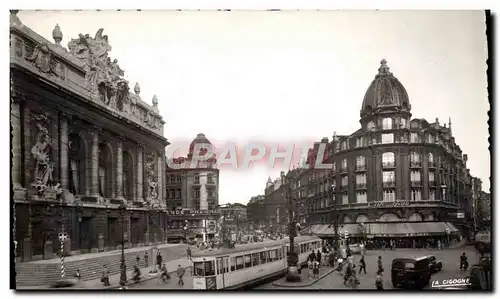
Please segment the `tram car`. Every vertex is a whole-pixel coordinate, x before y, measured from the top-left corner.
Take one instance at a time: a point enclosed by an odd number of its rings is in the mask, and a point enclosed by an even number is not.
[[[287,265],[286,258],[290,248],[289,238],[279,240],[238,245],[234,248],[222,248],[210,251],[199,252],[192,255],[193,269],[193,289],[202,290],[241,289],[256,284],[265,280],[285,274],[287,269]],[[301,267],[307,264],[307,259],[312,250],[316,251],[321,249],[321,239],[314,236],[299,236],[294,239],[295,243],[295,252],[298,252],[299,263]]]

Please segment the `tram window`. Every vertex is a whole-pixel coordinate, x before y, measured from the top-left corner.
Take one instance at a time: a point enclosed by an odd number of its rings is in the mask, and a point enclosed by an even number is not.
[[[259,253],[254,253],[250,256],[252,256],[252,265],[254,266],[259,265]]]
[[[251,255],[245,255],[244,258],[244,262],[245,268],[247,268],[252,267],[251,259]]]
[[[205,264],[205,276],[214,276],[215,274],[215,268],[214,261],[207,261],[203,264]]]
[[[231,271],[235,271],[236,270],[235,265],[236,265],[236,261],[235,258],[231,258]]]
[[[236,258],[236,270],[239,270],[244,268],[243,257],[244,256],[239,256],[237,257]]]
[[[203,277],[204,275],[204,267],[203,262],[194,262],[194,275],[198,277]]]
[[[282,249],[280,249],[282,248],[278,249],[278,259],[281,260],[282,258]]]
[[[264,252],[260,252],[260,260],[261,264],[265,264],[267,261],[266,254],[265,250]]]

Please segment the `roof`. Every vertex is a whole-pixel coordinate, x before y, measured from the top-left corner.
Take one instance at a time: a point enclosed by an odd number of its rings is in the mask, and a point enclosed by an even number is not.
[[[235,248],[223,248],[212,250],[207,250],[195,253],[192,254],[192,257],[210,257],[214,256],[227,255],[233,253],[243,252],[247,251],[256,250],[263,248],[270,247],[282,246],[290,242],[288,238],[285,239],[255,243],[236,245]],[[295,242],[302,242],[310,240],[319,239],[315,236],[299,236],[294,239]]]

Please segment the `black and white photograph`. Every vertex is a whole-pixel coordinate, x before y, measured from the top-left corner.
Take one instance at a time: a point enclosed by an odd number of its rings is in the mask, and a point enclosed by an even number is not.
[[[491,72],[490,10],[385,10],[221,9],[89,9],[71,10],[9,9],[10,137],[10,198],[11,288],[20,291],[100,290],[121,292],[144,291],[266,291],[314,290],[387,292],[392,291],[493,291],[491,182],[493,142]]]

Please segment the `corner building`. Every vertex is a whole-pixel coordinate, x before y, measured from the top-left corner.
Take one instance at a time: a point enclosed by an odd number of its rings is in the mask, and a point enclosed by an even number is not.
[[[218,231],[221,214],[219,204],[219,171],[215,154],[211,157],[197,161],[192,157],[197,144],[202,145],[197,157],[202,157],[207,154],[206,149],[211,148],[212,144],[203,133],[199,133],[190,145],[187,157],[172,158],[166,165],[166,193],[168,224],[168,239],[172,242],[177,242],[193,240],[203,241],[212,240]]]
[[[298,201],[299,218],[303,223],[314,224],[309,228],[318,235],[333,236],[333,221],[336,214],[341,225],[341,235],[346,231],[353,237],[361,233],[360,223],[365,224],[366,234],[372,237],[406,237],[456,235],[468,235],[471,229],[466,225],[469,219],[457,218],[471,203],[471,176],[466,164],[467,158],[456,143],[452,134],[451,121],[447,124],[440,124],[437,118],[432,122],[419,118],[412,118],[409,97],[403,85],[390,71],[386,61],[382,60],[378,73],[369,86],[362,103],[360,114],[361,128],[350,135],[334,136],[330,143],[326,137],[310,150],[308,164],[313,165],[320,144],[325,143],[327,149],[325,161],[333,164],[333,169],[302,169],[299,173],[295,190]]]
[[[164,123],[158,109],[158,98],[154,97],[151,105],[142,100],[139,84],[135,85],[133,94],[117,62],[108,56],[111,48],[102,28],[92,37],[88,34],[70,40],[67,49],[61,45],[62,33],[58,25],[53,30],[54,44],[21,23],[15,10],[10,15],[10,54],[12,170],[14,237],[17,242],[17,257],[22,261],[54,258],[60,247],[59,234],[67,235],[64,248],[66,252],[75,254],[119,249],[123,234],[127,247],[166,242],[164,214],[164,180],[165,148],[169,143],[163,135]],[[125,210],[118,208],[124,204]]]

